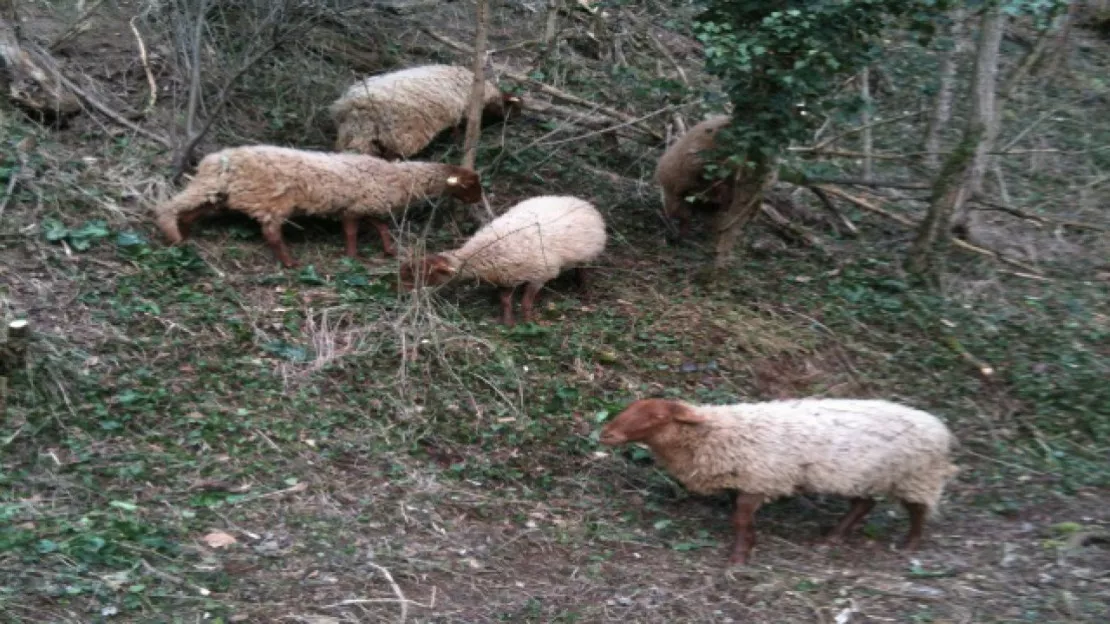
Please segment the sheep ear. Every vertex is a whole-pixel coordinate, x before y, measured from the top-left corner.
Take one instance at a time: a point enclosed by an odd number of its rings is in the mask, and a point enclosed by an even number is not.
[[[451,176],[447,178],[446,183],[449,186],[456,186],[459,184],[459,180],[458,176]]]
[[[674,403],[670,407],[670,414],[672,419],[676,422],[687,424],[701,424],[709,420],[704,416],[697,413],[685,405]]]

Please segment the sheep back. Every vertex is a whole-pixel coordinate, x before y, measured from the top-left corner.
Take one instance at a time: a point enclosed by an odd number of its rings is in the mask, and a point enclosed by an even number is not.
[[[942,421],[925,412],[886,401],[831,399],[807,399],[726,406],[689,405],[699,415],[709,418],[705,424],[683,428],[680,441],[661,454],[663,463],[690,490],[701,493],[731,490],[762,494],[770,499],[802,493],[819,493],[863,498],[887,493],[907,502],[923,503],[932,511],[937,505],[946,480],[958,470],[948,460],[952,438]]]
[[[303,214],[318,215],[352,212],[370,215],[385,215],[405,206],[418,195],[443,190],[449,177],[466,175],[465,184],[478,184],[476,173],[449,165],[421,162],[393,163],[367,155],[328,153],[264,145],[232,147],[207,155],[200,161],[195,177],[178,196],[155,209],[160,224],[199,203],[223,200],[229,209],[248,214],[264,225],[285,220],[296,211]]]
[[[407,157],[417,153],[430,143],[441,131],[460,123],[466,112],[474,75],[468,68],[450,65],[426,65],[369,77],[350,86],[329,109],[338,127],[336,151],[348,150],[391,157]],[[502,95],[495,85],[486,80],[483,104],[488,106],[501,101]]]
[[[715,181],[705,179],[705,160],[701,153],[714,148],[716,134],[729,123],[730,117],[723,115],[708,118],[691,128],[665,151],[658,162],[654,178],[663,191],[665,213],[670,217],[687,212],[685,197],[691,194],[704,193],[713,187]]]
[[[607,238],[604,220],[595,207],[585,200],[568,196],[540,196],[520,202],[475,233],[463,246],[449,254],[460,268],[458,273],[502,286],[513,286],[528,282],[545,282],[555,278],[565,269],[591,262],[600,256],[604,250]]]

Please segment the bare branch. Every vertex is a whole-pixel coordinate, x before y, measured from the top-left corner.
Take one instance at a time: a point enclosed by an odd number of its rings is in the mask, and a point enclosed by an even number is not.
[[[542,92],[569,103],[589,107],[608,116],[628,123],[639,130],[661,141],[665,140],[662,134],[649,126],[637,122],[636,118],[606,106],[595,103],[578,96],[563,91],[502,66],[494,66],[495,72],[516,82],[532,86]],[[422,32],[444,44],[466,54],[473,54],[471,48],[435,31],[428,28],[422,28]]]
[[[137,16],[132,18],[129,22],[130,27],[136,39],[139,48],[140,58],[148,83],[150,90],[150,94],[147,106],[143,109],[143,114],[146,115],[153,111],[157,100],[157,85],[149,64],[148,55],[145,44],[136,25]]]

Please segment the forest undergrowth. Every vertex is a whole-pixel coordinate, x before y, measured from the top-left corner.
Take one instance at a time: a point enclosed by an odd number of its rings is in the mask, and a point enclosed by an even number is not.
[[[606,622],[610,621],[941,622],[1103,622],[1110,599],[1110,312],[1107,199],[1110,194],[1110,40],[1096,29],[1076,28],[1064,60],[1023,80],[1008,106],[973,243],[1012,261],[954,248],[942,292],[914,289],[901,268],[933,174],[917,157],[938,65],[936,49],[897,39],[873,75],[873,177],[905,188],[834,183],[835,217],[808,190],[781,183],[773,196],[789,227],[762,217],[749,227],[726,277],[707,284],[695,277],[713,250],[703,223],[686,244],[669,245],[652,174],[666,137],[719,108],[683,12],[647,4],[559,14],[559,43],[544,51],[543,3],[494,3],[489,40],[502,85],[538,102],[521,117],[484,130],[476,159],[495,212],[534,194],[568,193],[591,199],[609,221],[610,242],[588,300],[559,279],[540,295],[540,323],[499,326],[493,290],[466,284],[412,294],[396,291],[396,263],[367,235],[360,260],[343,259],[340,227],[333,220],[295,219],[285,232],[300,268],[281,270],[249,219],[226,215],[200,222],[190,244],[168,248],[150,221],[150,207],[172,195],[173,151],[91,108],[56,129],[6,104],[0,111],[0,315],[30,320],[27,365],[11,372],[0,436],[0,613],[11,622]],[[921,552],[909,555],[891,548],[906,521],[897,505],[881,504],[859,537],[833,549],[812,544],[848,505],[832,497],[797,497],[761,509],[752,566],[725,570],[729,500],[687,494],[638,448],[615,452],[597,445],[600,423],[646,395],[718,403],[808,396],[875,397],[907,403],[941,416],[961,441],[955,457],[961,468]],[[333,138],[326,107],[350,81],[370,73],[428,62],[470,63],[457,44],[473,37],[469,4],[441,3],[412,9],[360,8],[313,16],[235,78],[234,13],[213,19],[203,81],[209,99],[229,83],[225,105],[206,100],[199,114],[216,116],[197,153],[250,142],[329,150]],[[158,3],[109,2],[76,14],[67,3],[21,3],[24,37],[50,43],[65,70],[111,108],[142,111],[157,84],[153,108],[127,118],[168,137],[182,122],[190,81]],[[477,227],[463,207],[445,201],[416,206],[395,226],[401,249],[448,249]],[[811,165],[825,179],[860,180],[859,108],[845,107],[813,143],[848,132]],[[1017,21],[1003,44],[1004,72],[1018,65],[1034,41]],[[461,146],[445,135],[421,158],[458,162]],[[944,145],[956,142],[967,103],[957,97]],[[575,105],[536,87],[541,83],[595,106]],[[143,39],[145,61],[138,55],[132,24]],[[628,116],[606,121],[602,106]],[[968,87],[961,69],[954,92]]]

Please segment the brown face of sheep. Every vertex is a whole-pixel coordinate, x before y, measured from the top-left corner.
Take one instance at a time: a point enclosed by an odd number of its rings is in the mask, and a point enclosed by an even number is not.
[[[466,168],[456,167],[451,172],[445,182],[447,194],[465,203],[475,203],[481,200],[482,194],[481,180],[478,173]]]
[[[676,402],[662,399],[645,399],[634,402],[605,426],[600,434],[599,441],[606,446],[615,446],[631,442],[642,442],[648,440],[663,428],[672,423],[697,424],[705,422],[705,418],[695,413],[686,406]]]
[[[438,255],[432,255],[419,260],[411,260],[401,265],[399,272],[399,285],[402,290],[413,291],[418,285],[431,286],[442,284],[454,277],[457,271],[446,259]]]

